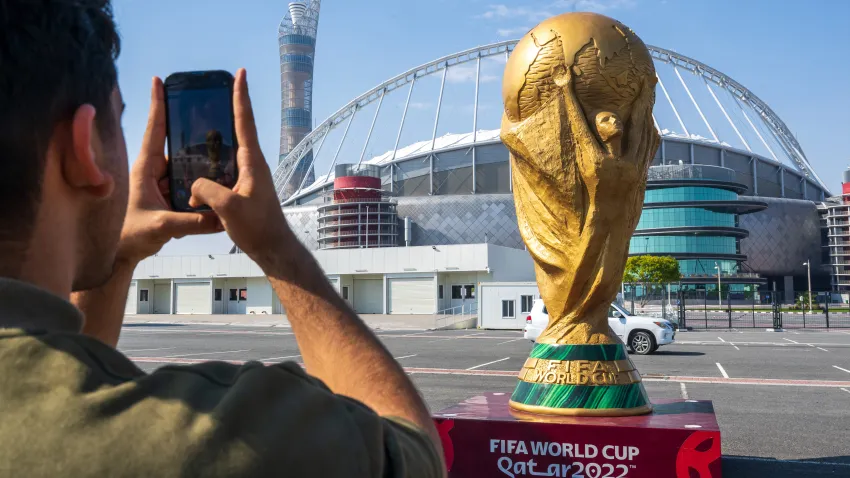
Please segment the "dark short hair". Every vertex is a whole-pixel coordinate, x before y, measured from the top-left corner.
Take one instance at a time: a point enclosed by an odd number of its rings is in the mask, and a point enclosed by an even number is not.
[[[120,50],[120,42],[109,0],[0,0],[0,206],[0,247],[9,242],[28,241],[39,207],[47,148],[52,132],[58,123],[70,120],[81,105],[91,104],[97,109],[97,128],[104,133],[115,133],[109,130],[115,122],[110,105],[110,97],[117,83],[116,60]]]

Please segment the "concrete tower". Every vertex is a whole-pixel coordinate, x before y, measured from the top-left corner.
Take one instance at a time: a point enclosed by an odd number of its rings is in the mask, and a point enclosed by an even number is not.
[[[289,179],[285,187],[287,197],[295,192],[302,183],[311,184],[314,180],[314,170],[309,167],[312,160],[312,151],[298,160],[293,159],[289,165],[285,163],[286,156],[312,129],[312,95],[315,49],[321,0],[307,0],[289,3],[288,12],[281,21],[279,28],[279,47],[281,70],[281,91],[282,95],[281,112],[282,117],[279,161]]]

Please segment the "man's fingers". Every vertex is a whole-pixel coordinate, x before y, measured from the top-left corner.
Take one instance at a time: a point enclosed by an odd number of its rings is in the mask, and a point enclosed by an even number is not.
[[[181,213],[166,211],[162,211],[159,218],[160,224],[160,231],[166,233],[171,237],[176,238],[180,238],[191,235],[210,234],[220,232],[221,228],[217,216],[213,213]]]
[[[239,161],[240,173],[243,167],[255,168],[264,162],[260,148],[247,82],[246,69],[239,69],[235,77],[233,102],[235,127],[239,148],[244,150],[251,154],[239,154]]]
[[[146,159],[151,156],[161,156],[164,150],[166,135],[166,124],[165,101],[162,81],[158,77],[154,77],[152,81],[151,94],[151,102],[146,130],[142,143],[140,159]]]
[[[229,215],[234,213],[234,209],[241,198],[231,190],[219,184],[204,178],[195,181],[192,186],[191,191],[190,206],[195,207],[199,207],[203,205],[207,205],[226,220]]]

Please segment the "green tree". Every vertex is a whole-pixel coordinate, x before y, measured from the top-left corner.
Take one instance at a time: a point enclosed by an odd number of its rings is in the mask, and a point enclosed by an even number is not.
[[[678,261],[672,257],[666,256],[655,256],[643,255],[630,257],[627,262],[625,269],[623,282],[635,285],[641,285],[645,292],[640,302],[641,306],[645,306],[648,299],[648,292],[652,286],[666,284],[680,280],[681,276]]]

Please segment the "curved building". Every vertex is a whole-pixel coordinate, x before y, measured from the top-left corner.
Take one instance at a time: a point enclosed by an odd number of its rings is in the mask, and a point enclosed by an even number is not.
[[[664,49],[649,46],[659,75],[654,118],[662,139],[651,168],[644,215],[632,244],[632,253],[672,254],[679,259],[686,281],[703,288],[716,283],[715,261],[730,283],[759,283],[766,287],[805,289],[806,257],[812,256],[812,275],[829,274],[821,267],[817,204],[830,195],[786,125],[759,97],[726,75],[698,61]],[[328,195],[333,193],[336,166],[348,163],[352,172],[367,167],[386,194],[393,197],[398,216],[397,245],[430,246],[485,243],[523,250],[513,203],[509,155],[496,129],[480,129],[482,114],[499,119],[502,111],[483,108],[479,101],[479,90],[501,78],[499,72],[482,73],[482,69],[503,64],[517,42],[508,41],[451,54],[403,73],[354,98],[310,133],[289,153],[273,175],[284,212],[301,240],[314,251],[328,243],[320,229],[322,209]],[[437,134],[441,123],[472,107],[468,132]],[[318,175],[314,182],[294,177],[285,165],[308,162]],[[426,105],[436,105],[434,116],[416,124],[409,118]],[[377,137],[389,138],[389,149],[383,154],[372,153]],[[448,94],[448,86],[466,82],[468,97]],[[428,102],[417,90],[439,84]],[[796,224],[804,226],[779,232],[777,228]],[[398,98],[397,108],[387,107],[393,97]],[[351,127],[362,120],[363,128]]]
[[[278,35],[281,73],[281,129],[279,167],[290,179],[292,184],[311,184],[315,179],[313,172],[311,150],[297,158],[288,158],[289,153],[312,129],[312,98],[313,72],[318,24],[321,0],[307,0],[307,2],[296,1],[289,4],[288,12],[281,21]],[[281,193],[290,195],[293,191],[285,189]]]
[[[650,167],[643,211],[630,245],[630,255],[648,255],[671,256],[678,260],[683,284],[715,284],[719,273],[723,281],[737,283],[761,283],[766,281],[746,268],[747,256],[741,252],[741,240],[748,237],[749,231],[739,226],[739,216],[767,209],[766,203],[748,198],[742,199],[738,197],[748,189],[736,181],[734,170],[717,166],[682,164]]]

